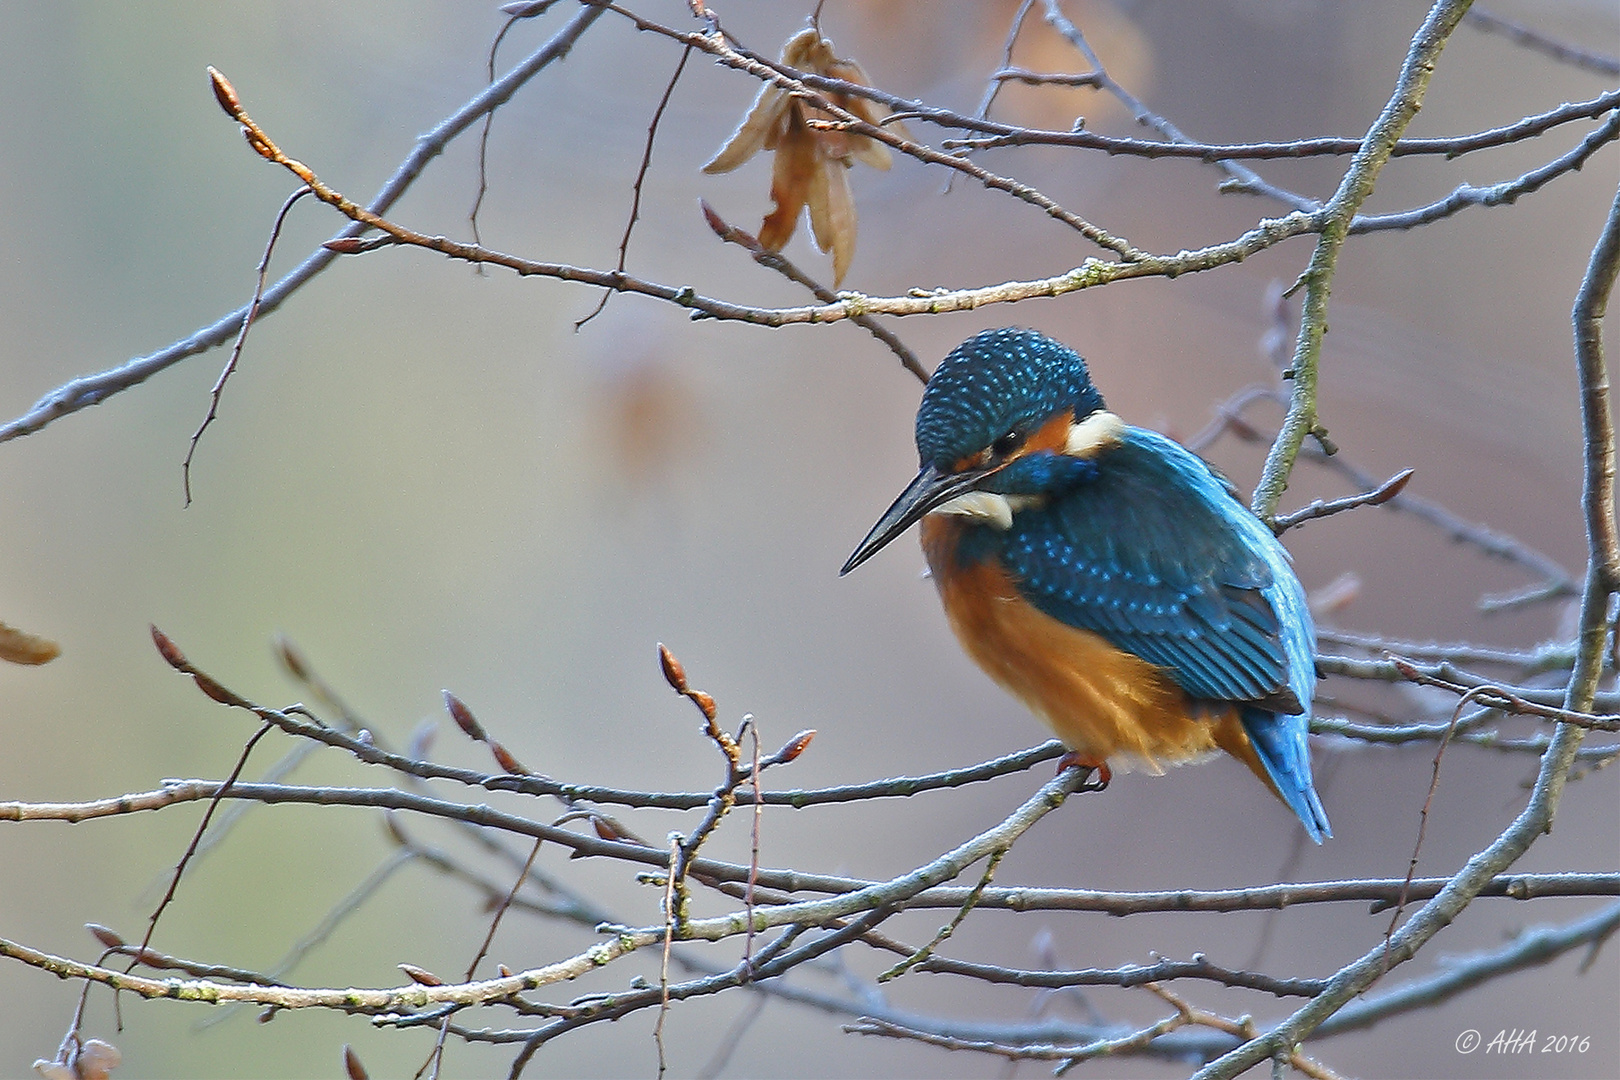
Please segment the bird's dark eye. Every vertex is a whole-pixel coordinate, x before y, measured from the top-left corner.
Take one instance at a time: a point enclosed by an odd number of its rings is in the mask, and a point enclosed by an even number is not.
[[[1023,433],[1015,430],[1004,434],[993,442],[991,448],[995,456],[999,458],[1004,458],[1012,454],[1023,444],[1025,437]]]

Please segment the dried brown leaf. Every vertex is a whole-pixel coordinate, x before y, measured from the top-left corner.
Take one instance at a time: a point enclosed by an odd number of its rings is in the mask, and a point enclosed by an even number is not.
[[[834,159],[823,159],[808,189],[808,206],[813,232],[818,248],[833,255],[835,287],[841,282],[853,258],[857,231],[856,214],[846,166]]]
[[[814,136],[805,125],[800,114],[795,110],[792,115],[787,130],[776,148],[770,194],[775,206],[762,223],[759,235],[760,244],[768,250],[780,251],[793,235],[798,219],[820,170],[821,158]]]
[[[121,1063],[121,1052],[113,1045],[105,1041],[93,1038],[84,1042],[80,1049],[76,1063],[76,1071],[80,1080],[108,1080],[111,1071]]]
[[[49,662],[61,654],[60,646],[54,641],[10,626],[0,621],[0,659],[23,665],[39,665]]]
[[[771,83],[761,89],[743,122],[713,159],[703,169],[713,174],[733,170],[762,149],[775,151],[770,195],[775,206],[762,223],[757,240],[767,250],[780,251],[794,235],[801,209],[808,208],[816,246],[833,256],[835,284],[840,284],[854,256],[857,227],[853,196],[844,171],[857,161],[883,171],[892,165],[890,149],[870,136],[838,125],[836,117],[810,107]],[[838,57],[832,43],[812,27],[799,31],[783,45],[781,63],[792,68],[869,86],[865,72],[855,60]],[[866,99],[833,92],[827,97],[842,109],[869,124],[880,124],[887,110]],[[725,236],[708,214],[711,227]],[[811,121],[832,126],[813,127]]]
[[[786,115],[790,101],[784,90],[772,84],[767,84],[762,87],[749,111],[733,134],[711,160],[702,166],[701,172],[713,175],[732,171],[744,163],[762,149],[774,148],[780,134],[780,128]]]
[[[68,1055],[67,1060],[38,1060],[33,1063],[34,1070],[46,1080],[109,1080],[111,1070],[121,1064],[121,1053],[114,1045],[99,1039],[90,1039],[85,1041],[74,1050],[64,1050]]]
[[[780,55],[781,62],[788,66],[821,74],[828,74],[828,69],[837,59],[831,42],[821,36],[814,27],[805,27],[786,42]]]

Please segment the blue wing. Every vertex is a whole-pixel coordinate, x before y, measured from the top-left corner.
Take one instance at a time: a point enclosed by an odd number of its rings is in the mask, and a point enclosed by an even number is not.
[[[1208,700],[1262,703],[1292,713],[1304,711],[1314,687],[1313,631],[1302,593],[1285,551],[1270,532],[1195,455],[1156,433],[1130,428],[1122,444],[1099,459],[1096,473],[1042,507],[1021,510],[1001,546],[1007,569],[1031,603],[1066,624],[1098,633],[1111,643],[1167,669],[1190,696]]]
[[[1094,473],[1044,506],[1022,509],[1001,544],[1002,556],[1021,593],[1043,612],[1069,625],[1097,633],[1112,644],[1164,668],[1192,698],[1241,703],[1239,718],[1273,784],[1316,841],[1329,834],[1326,815],[1313,787],[1306,740],[1310,705],[1315,689],[1314,629],[1303,592],[1284,547],[1202,460],[1169,439],[1144,429],[1128,428],[1121,444],[1098,459]]]

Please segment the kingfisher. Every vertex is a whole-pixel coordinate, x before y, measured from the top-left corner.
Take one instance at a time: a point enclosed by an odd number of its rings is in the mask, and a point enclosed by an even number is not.
[[[840,570],[846,575],[919,520],[923,552],[953,632],[975,662],[1054,730],[1071,752],[1066,761],[1094,769],[1105,785],[1114,767],[1155,772],[1224,751],[1243,762],[1299,819],[1314,842],[1332,834],[1313,782],[1307,738],[1315,680],[1315,630],[1288,553],[1271,530],[1202,459],[1162,434],[1127,424],[1107,409],[1079,353],[1036,331],[1006,328],[980,332],[953,349],[928,380],[915,423],[920,470]]]

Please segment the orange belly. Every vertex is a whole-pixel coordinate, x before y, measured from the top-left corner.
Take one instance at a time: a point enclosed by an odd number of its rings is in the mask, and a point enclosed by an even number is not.
[[[1086,762],[1161,772],[1164,766],[1192,761],[1222,749],[1248,764],[1263,780],[1266,776],[1231,703],[1195,702],[1159,667],[1111,645],[1099,635],[1069,626],[1037,609],[1019,594],[1011,579],[992,559],[962,567],[954,564],[957,524],[932,514],[922,521],[923,545],[951,627],[966,651],[995,681],[1021,700]]]

